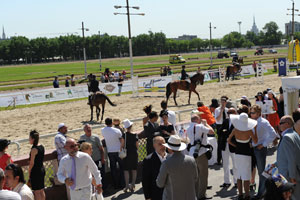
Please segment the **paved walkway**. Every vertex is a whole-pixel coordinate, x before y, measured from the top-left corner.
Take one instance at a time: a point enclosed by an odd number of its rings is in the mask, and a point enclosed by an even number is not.
[[[226,199],[234,199],[237,195],[237,189],[233,188],[233,186],[232,186],[227,189],[223,189],[219,187],[224,182],[223,179],[223,170],[221,166],[220,166],[215,165],[210,167],[209,172],[209,179],[208,184],[212,186],[213,186],[211,190],[207,190],[207,194],[209,197],[213,197],[213,200]],[[120,200],[124,199],[133,200],[143,200],[144,198],[142,187],[141,183],[140,183],[136,185],[136,191],[133,193],[125,193],[122,191],[120,191],[112,195],[105,198],[105,200]],[[267,164],[272,163],[274,163],[276,159],[276,152],[274,153],[275,148],[271,149],[269,149],[269,151],[267,159]],[[257,187],[258,189],[258,177],[256,174],[256,179]],[[252,195],[254,195],[253,192]]]

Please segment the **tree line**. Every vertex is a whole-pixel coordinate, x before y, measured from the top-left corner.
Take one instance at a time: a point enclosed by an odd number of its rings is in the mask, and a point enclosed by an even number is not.
[[[102,58],[111,58],[129,55],[128,44],[128,38],[124,36],[112,36],[106,34],[102,35],[93,35],[85,38],[85,42],[81,36],[75,35],[62,36],[54,38],[41,37],[33,39],[29,39],[23,36],[12,37],[8,40],[0,40],[0,63],[9,64],[15,63],[46,62],[57,60],[82,60],[83,56],[82,52],[83,46],[85,43],[87,59],[94,59],[99,58],[99,53],[101,49]],[[167,38],[163,32],[154,33],[150,31],[146,34],[141,34],[132,38],[133,52],[134,56],[153,55],[161,54],[180,53],[195,51],[196,52],[205,51],[209,49],[209,40],[197,38],[190,40],[179,40]],[[244,35],[237,32],[232,32],[219,39],[212,39],[212,46],[214,49],[227,48],[231,49],[244,47],[248,48],[252,46],[263,45],[276,45],[281,44],[284,37],[278,26],[275,22],[268,22],[263,28],[258,35],[249,31]],[[300,38],[300,34],[296,34],[296,38]]]

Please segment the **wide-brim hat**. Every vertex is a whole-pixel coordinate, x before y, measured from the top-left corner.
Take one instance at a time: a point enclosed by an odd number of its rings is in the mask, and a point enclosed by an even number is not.
[[[169,149],[176,151],[182,151],[186,149],[187,145],[185,143],[181,142],[181,138],[177,135],[174,135],[170,136],[170,137],[167,143],[163,144],[163,145]]]
[[[58,130],[63,127],[65,127],[65,124],[64,123],[60,123],[58,126]]]
[[[133,125],[133,121],[132,123],[129,119],[125,119],[123,122],[124,126],[125,129],[126,127],[126,129]]]
[[[212,102],[210,106],[210,107],[214,107],[215,108],[219,107],[219,104],[217,99],[212,99],[211,102]]]
[[[251,130],[257,125],[257,121],[249,118],[248,119],[248,115],[245,113],[241,113],[240,115],[230,115],[230,119],[232,123],[235,128],[241,131],[247,131]]]

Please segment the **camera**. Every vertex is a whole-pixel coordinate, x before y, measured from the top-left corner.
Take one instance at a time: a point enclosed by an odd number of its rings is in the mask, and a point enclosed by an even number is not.
[[[195,146],[195,151],[194,149],[193,157],[196,159],[198,157],[199,151],[201,147],[201,141],[200,140],[196,140],[195,142],[194,140],[194,145],[192,146]]]

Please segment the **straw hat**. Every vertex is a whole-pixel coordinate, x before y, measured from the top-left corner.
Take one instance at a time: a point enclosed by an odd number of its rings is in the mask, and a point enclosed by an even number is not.
[[[182,151],[186,149],[187,145],[185,143],[181,142],[181,138],[177,135],[171,135],[167,143],[163,144],[163,145],[169,149],[176,151]]]
[[[123,122],[124,126],[125,129],[126,127],[126,129],[133,125],[133,121],[132,123],[129,119],[125,119]]]
[[[232,123],[235,128],[241,131],[246,131],[251,130],[257,125],[257,121],[252,119],[249,119],[247,114],[246,113],[242,113],[239,115],[230,115],[230,119]]]

